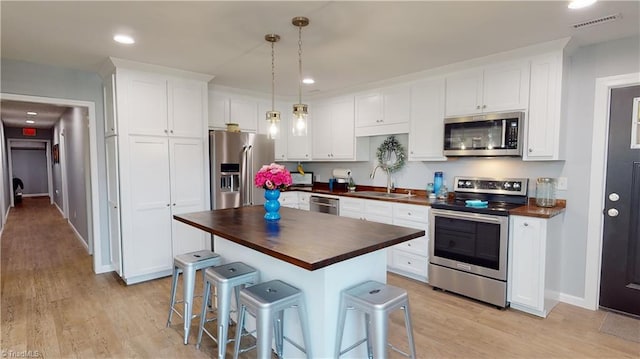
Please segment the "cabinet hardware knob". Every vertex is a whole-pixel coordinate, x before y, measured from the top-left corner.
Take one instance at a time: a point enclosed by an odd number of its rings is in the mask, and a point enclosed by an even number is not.
[[[176,206],[176,203],[171,204],[174,206]]]
[[[411,247],[411,243],[406,244],[409,246],[407,247]]]
[[[530,148],[529,147],[528,152],[532,153],[530,152],[533,152],[533,150],[534,149]]]
[[[482,107],[483,109],[487,107],[488,106],[484,105]]]
[[[170,130],[170,133],[173,134],[175,132],[172,130]]]
[[[525,222],[524,225],[525,227],[529,226],[529,224]]]
[[[168,130],[166,129],[163,130],[165,131],[163,132],[168,133]]]
[[[166,203],[166,207],[170,207],[170,206],[169,202],[167,205]]]
[[[477,104],[476,109],[480,109],[480,105],[478,105]]]
[[[408,260],[407,264],[411,265],[411,262],[409,261]]]

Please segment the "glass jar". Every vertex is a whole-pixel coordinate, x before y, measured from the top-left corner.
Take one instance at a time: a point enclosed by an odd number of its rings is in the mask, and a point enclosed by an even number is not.
[[[556,204],[556,180],[553,178],[546,178],[537,178],[536,183],[536,205],[540,207],[554,207]]]
[[[442,186],[443,182],[443,172],[435,172],[434,175],[434,183],[433,192],[437,195],[439,194],[441,186]]]

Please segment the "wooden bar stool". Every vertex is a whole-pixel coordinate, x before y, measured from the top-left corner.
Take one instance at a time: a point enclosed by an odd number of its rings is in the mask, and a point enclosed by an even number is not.
[[[259,271],[252,267],[241,262],[234,262],[220,266],[207,268],[204,273],[205,287],[204,291],[200,322],[196,347],[200,348],[203,332],[205,333],[218,344],[218,359],[224,359],[228,340],[229,317],[231,309],[231,300],[232,290],[235,291],[236,308],[240,308],[239,301],[240,293],[240,289],[246,286],[259,283]],[[211,295],[211,288],[212,284],[216,287],[217,318],[213,318],[207,319],[208,306]],[[204,327],[205,323],[217,320],[217,339],[209,332]]]
[[[367,281],[343,291],[341,295],[336,342],[335,359],[365,342],[367,343],[367,349],[369,358],[383,359],[388,357],[387,350],[387,345],[392,349],[408,357],[415,359],[416,355],[410,316],[409,302],[406,290],[374,281]],[[348,309],[357,309],[365,314],[366,337],[345,349],[341,350],[346,314]],[[405,325],[409,345],[410,355],[387,343],[388,333],[388,322],[389,314],[398,309],[404,309]],[[371,329],[374,333],[373,338],[369,338]]]
[[[169,313],[166,327],[170,327],[172,316],[174,311],[184,319],[184,344],[188,344],[188,339],[191,321],[193,317],[193,304],[195,281],[196,271],[221,264],[221,257],[217,254],[209,250],[202,250],[183,254],[174,257],[174,266],[172,280],[172,286]],[[178,282],[179,273],[183,274],[183,301],[176,301],[176,293]],[[176,303],[184,302],[184,309],[182,316],[175,307]]]
[[[257,358],[270,358],[271,352],[271,343],[275,333],[276,354],[282,359],[284,339],[306,355],[307,358],[312,358],[307,318],[303,294],[300,290],[280,280],[273,280],[245,288],[240,291],[240,307],[234,347],[234,359],[237,359],[240,352],[240,341],[244,324],[245,315],[247,311],[256,317]],[[304,348],[292,341],[284,335],[284,327],[283,322],[285,309],[297,307],[304,343]],[[254,348],[241,350],[244,352]]]

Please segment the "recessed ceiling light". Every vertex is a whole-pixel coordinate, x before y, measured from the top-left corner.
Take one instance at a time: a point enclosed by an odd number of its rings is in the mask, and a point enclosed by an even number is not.
[[[569,2],[568,8],[573,9],[578,9],[582,8],[587,7],[595,3],[598,0],[573,0]]]
[[[35,116],[39,113],[36,112],[30,111],[26,113],[28,115]]]
[[[26,123],[33,124],[36,122],[32,120],[26,120]]]
[[[315,82],[315,80],[311,78],[305,78],[301,81],[305,84],[314,84]]]
[[[113,39],[117,42],[123,44],[134,44],[135,42],[135,41],[131,36],[120,34],[116,34]]]

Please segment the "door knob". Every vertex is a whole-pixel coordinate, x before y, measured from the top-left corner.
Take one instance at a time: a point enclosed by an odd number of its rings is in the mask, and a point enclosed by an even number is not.
[[[618,209],[612,208],[608,210],[607,213],[610,217],[617,217],[619,213]]]

